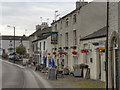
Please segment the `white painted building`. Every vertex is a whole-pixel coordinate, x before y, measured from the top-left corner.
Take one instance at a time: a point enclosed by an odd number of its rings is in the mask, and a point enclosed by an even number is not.
[[[51,52],[51,27],[49,27],[47,23],[43,22],[41,25],[37,25],[36,27],[36,31],[29,36],[30,45],[29,43],[30,47],[30,55],[31,57],[35,57],[38,63],[39,61],[39,64],[43,64],[43,61],[44,59],[48,61],[48,57],[47,53],[50,52]]]
[[[1,39],[2,47],[1,45],[2,49],[2,55],[3,53],[3,52],[9,55],[9,54],[14,52],[14,36],[9,36],[3,35],[2,37],[2,41]],[[29,54],[29,41],[28,37],[24,36],[15,36],[15,48],[21,44],[22,43],[26,48],[26,53]]]
[[[36,40],[34,41],[33,42],[34,46],[36,43],[37,45],[38,52],[36,52],[38,53],[34,52],[34,56],[38,58],[39,62],[39,64],[43,64],[44,59],[46,59],[46,64],[48,67],[48,62],[51,56],[47,54],[50,53],[51,53],[52,48],[51,45],[51,33],[49,33],[47,34],[42,36]]]

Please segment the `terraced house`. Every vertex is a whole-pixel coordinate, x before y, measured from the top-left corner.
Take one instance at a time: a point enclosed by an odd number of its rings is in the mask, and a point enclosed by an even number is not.
[[[56,64],[56,65],[60,67],[61,68],[69,68],[70,72],[73,72],[75,66],[80,64],[88,66],[88,69],[84,68],[82,72],[84,78],[89,78],[98,80],[105,81],[105,71],[103,67],[104,66],[105,56],[105,52],[100,52],[99,48],[102,48],[104,51],[105,42],[106,38],[105,40],[106,34],[105,35],[106,27],[106,3],[102,2],[89,2],[91,3],[83,2],[76,2],[76,9],[59,19],[60,20],[55,21],[51,24],[52,26],[52,31],[58,33],[58,42],[57,44],[53,44],[53,52],[59,53],[55,56]],[[104,35],[103,36],[101,31],[103,31]],[[97,34],[98,36],[94,35]]]
[[[29,36],[29,42],[30,40],[29,46],[30,44],[30,55],[31,57],[35,57],[36,61],[40,64],[43,64],[43,61],[45,58],[46,62],[48,62],[47,53],[52,51],[50,51],[51,49],[51,26],[50,28],[46,22],[44,22],[40,25],[36,25],[36,31]],[[48,63],[46,63],[47,64],[48,66]]]

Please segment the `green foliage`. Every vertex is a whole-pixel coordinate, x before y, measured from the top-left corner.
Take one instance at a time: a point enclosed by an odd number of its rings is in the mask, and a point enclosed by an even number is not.
[[[16,47],[16,52],[21,55],[25,55],[26,53],[26,49],[24,45],[19,45],[21,46]]]

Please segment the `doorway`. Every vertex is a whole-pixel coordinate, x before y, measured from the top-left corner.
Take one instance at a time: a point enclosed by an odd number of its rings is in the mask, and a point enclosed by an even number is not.
[[[98,77],[101,81],[101,57],[102,59],[101,55],[102,57],[101,52],[99,49],[99,57],[98,61],[99,59],[98,63],[99,62],[98,66],[99,64],[98,68],[99,70],[98,69],[99,75],[99,77]]]
[[[113,72],[114,72],[113,77],[113,84],[112,84],[114,89],[117,90],[119,90],[119,70],[118,57],[118,47],[117,38],[114,38],[113,41],[113,51],[112,49],[113,53],[113,61],[114,59],[113,63],[114,61]]]

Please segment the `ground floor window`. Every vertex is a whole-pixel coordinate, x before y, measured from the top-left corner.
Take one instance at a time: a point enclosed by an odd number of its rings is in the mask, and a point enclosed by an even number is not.
[[[65,65],[68,66],[68,55],[66,55]]]

